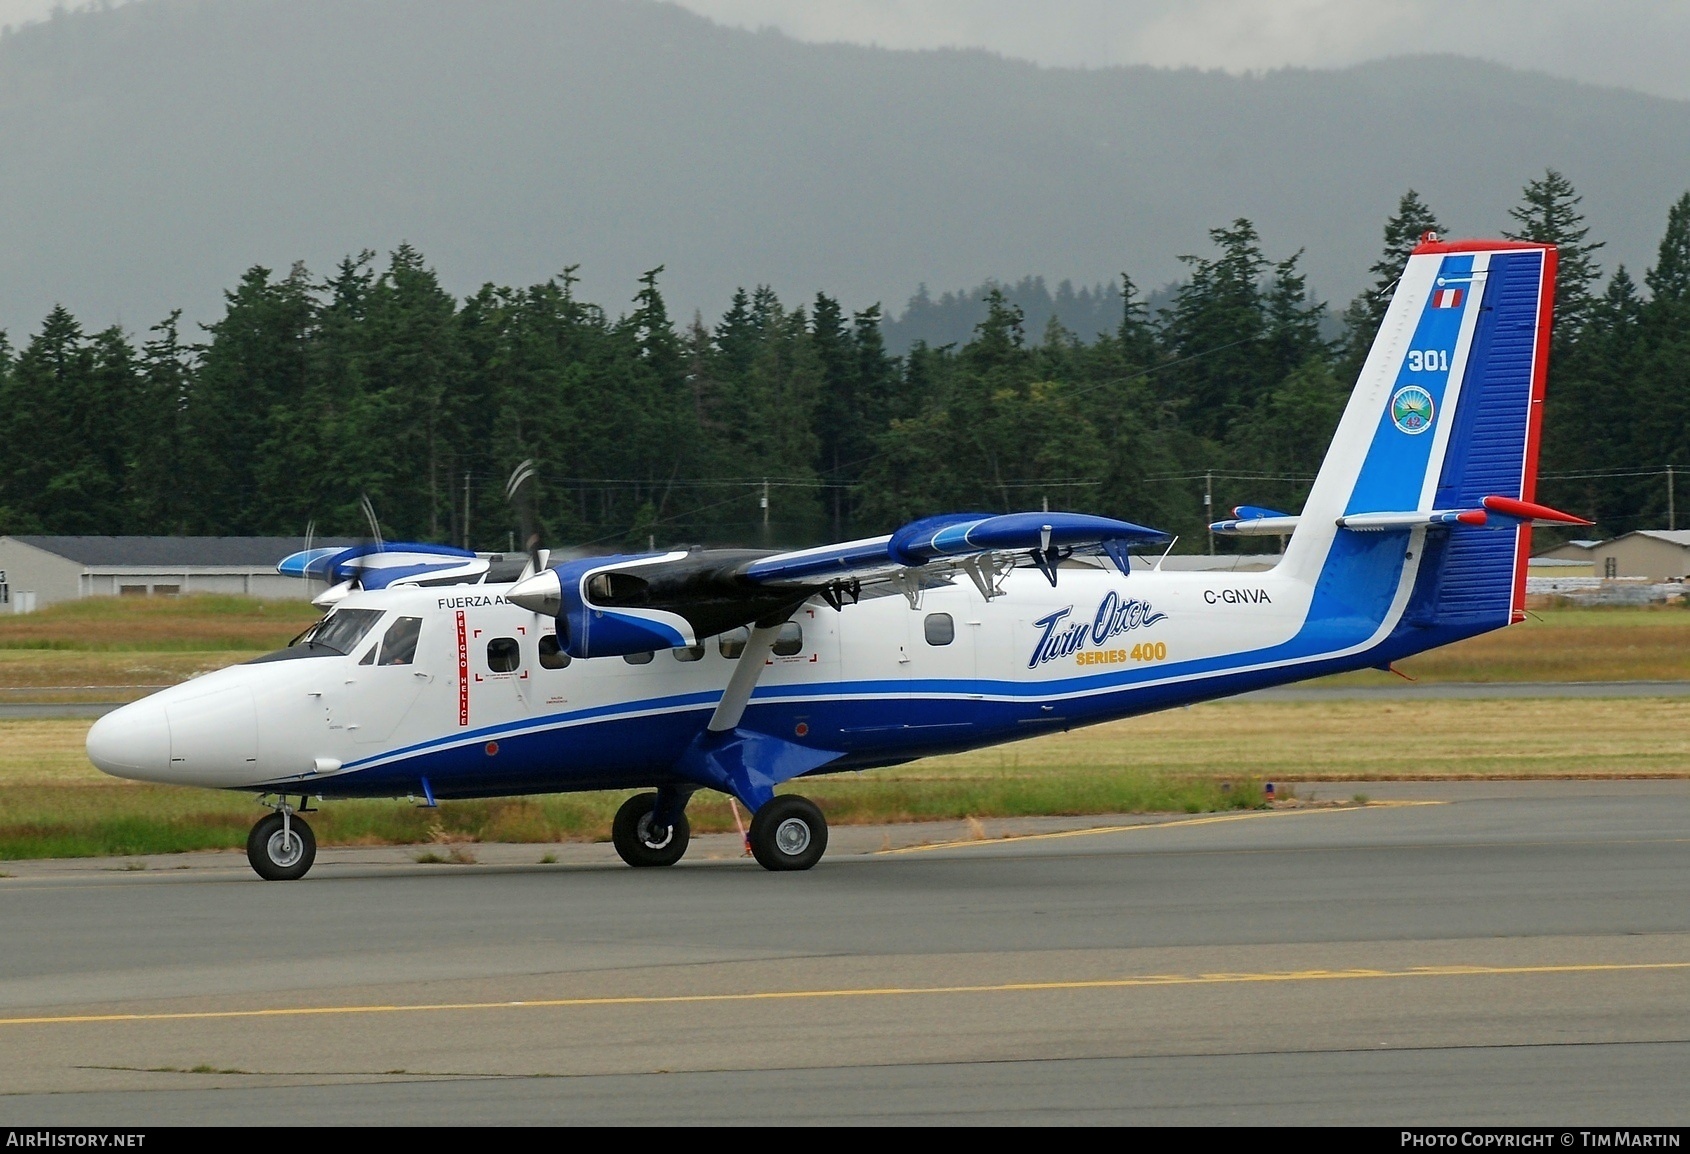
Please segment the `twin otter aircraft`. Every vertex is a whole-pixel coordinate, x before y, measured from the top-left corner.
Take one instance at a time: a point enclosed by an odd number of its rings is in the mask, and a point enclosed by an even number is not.
[[[925,518],[882,537],[792,552],[702,550],[531,564],[517,581],[496,581],[485,556],[433,545],[308,551],[282,561],[282,572],[340,582],[320,599],[333,610],[288,649],[175,686],[102,717],[86,739],[92,761],[124,778],[255,792],[272,811],[252,828],[250,864],[264,879],[299,879],[313,865],[315,838],[298,815],[311,797],[451,798],[638,788],[613,820],[613,845],[630,866],[671,866],[688,848],[687,802],[701,787],[728,793],[751,810],[750,849],[768,870],[808,870],[825,852],[828,826],[813,802],[775,788],[802,775],[871,769],[1388,662],[1521,620],[1531,524],[1584,522],[1533,503],[1556,262],[1551,246],[1497,241],[1444,242],[1429,234],[1413,252],[1300,517],[1245,506],[1217,532],[1290,536],[1283,560],[1268,573],[1162,572],[1153,560],[1166,535],[1132,523],[1074,513],[957,514]],[[1153,549],[1133,568],[1129,550]]]

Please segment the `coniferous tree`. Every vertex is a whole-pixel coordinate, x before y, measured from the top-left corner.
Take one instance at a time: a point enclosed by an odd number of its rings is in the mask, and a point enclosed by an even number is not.
[[[1565,350],[1575,342],[1587,321],[1601,271],[1593,256],[1606,242],[1587,242],[1589,229],[1577,207],[1583,200],[1566,177],[1551,167],[1542,178],[1532,180],[1524,187],[1521,203],[1510,209],[1510,215],[1519,225],[1518,231],[1503,231],[1507,239],[1535,241],[1555,245],[1558,251],[1558,270],[1554,315],[1556,348]]]
[[[1252,222],[1240,218],[1229,228],[1210,229],[1210,236],[1222,252],[1213,260],[1187,254],[1179,258],[1191,269],[1190,279],[1177,290],[1172,307],[1163,311],[1162,342],[1168,358],[1179,363],[1158,379],[1180,410],[1181,420],[1197,435],[1221,441],[1231,424],[1250,409],[1264,392],[1276,382],[1262,360],[1266,321],[1260,280],[1269,263],[1259,248],[1259,237]]]
[[[186,413],[192,401],[192,386],[196,368],[193,351],[182,343],[179,328],[181,310],[173,310],[166,319],[150,329],[151,337],[142,347],[139,368],[141,395],[133,413],[127,483],[129,513],[133,520],[127,532],[157,534],[184,534],[191,515],[182,483],[186,457]]]
[[[312,340],[318,305],[313,284],[303,264],[296,264],[286,277],[272,281],[270,270],[254,266],[226,296],[226,314],[206,329],[212,338],[204,348],[188,418],[188,449],[184,481],[192,496],[190,532],[218,535],[252,534],[273,528],[275,493],[298,483],[300,478],[321,475],[336,464],[321,451],[338,437],[339,412],[328,415],[312,436],[303,431],[294,441],[298,456],[287,476],[271,477],[263,466],[265,449],[277,446],[271,434],[276,413],[297,407],[311,381]]]
[[[1636,373],[1635,404],[1629,410],[1642,426],[1640,451],[1633,459],[1652,464],[1682,466],[1690,463],[1690,342],[1690,193],[1684,194],[1669,210],[1667,228],[1658,250],[1657,261],[1644,278],[1652,296],[1640,311],[1638,326],[1642,353]],[[1641,508],[1649,523],[1639,527],[1659,527],[1670,523],[1664,493],[1659,485],[1650,485]],[[1672,521],[1681,523],[1673,509]]]
[[[1343,352],[1336,371],[1341,380],[1352,382],[1359,373],[1388,307],[1392,291],[1414,248],[1425,234],[1446,231],[1430,207],[1412,187],[1399,200],[1397,212],[1385,220],[1382,255],[1370,268],[1374,283],[1351,302],[1343,317],[1345,328]]]
[[[1659,460],[1639,419],[1636,392],[1645,352],[1641,321],[1645,304],[1624,265],[1617,267],[1603,295],[1593,304],[1577,348],[1566,363],[1551,368],[1556,378],[1544,404],[1542,460],[1547,477],[1540,483],[1540,495],[1551,505],[1588,517],[1610,531],[1621,524],[1631,529],[1646,487],[1635,478],[1604,476],[1607,472],[1624,470],[1626,464]],[[1577,474],[1564,479],[1555,477],[1556,472]]]

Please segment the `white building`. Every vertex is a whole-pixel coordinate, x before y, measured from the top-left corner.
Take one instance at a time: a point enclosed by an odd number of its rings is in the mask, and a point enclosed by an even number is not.
[[[1534,561],[1542,558],[1577,561],[1590,564],[1590,575],[1600,579],[1639,578],[1658,583],[1679,581],[1690,574],[1690,530],[1638,530],[1603,541],[1572,541],[1542,551]]]
[[[276,573],[276,563],[305,545],[299,537],[47,536],[0,536],[0,612],[26,613],[63,601],[93,596],[210,593],[238,594],[271,599],[306,599],[322,590],[318,585]],[[321,545],[352,545],[353,539],[330,539],[314,542]]]

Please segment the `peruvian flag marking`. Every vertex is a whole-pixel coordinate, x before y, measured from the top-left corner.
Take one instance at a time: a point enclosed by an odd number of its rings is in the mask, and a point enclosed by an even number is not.
[[[1434,308],[1457,308],[1461,306],[1465,292],[1460,289],[1446,289],[1435,290],[1433,301]]]

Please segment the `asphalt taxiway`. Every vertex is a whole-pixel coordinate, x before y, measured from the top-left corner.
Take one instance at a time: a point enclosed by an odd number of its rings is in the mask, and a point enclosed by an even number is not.
[[[1369,804],[1153,818],[1090,818],[835,830],[830,855],[809,874],[771,876],[740,856],[732,838],[702,838],[676,869],[627,870],[606,846],[475,846],[476,864],[420,864],[404,849],[326,851],[301,883],[261,883],[234,854],[0,866],[0,1124],[950,1122],[1499,1124],[1681,1126],[1690,1121],[1690,781],[1304,785],[1317,803],[1367,792]]]

